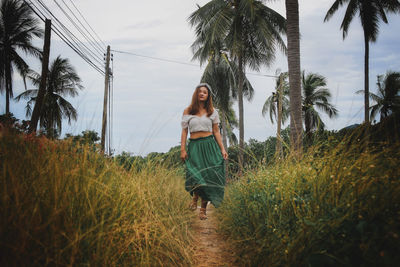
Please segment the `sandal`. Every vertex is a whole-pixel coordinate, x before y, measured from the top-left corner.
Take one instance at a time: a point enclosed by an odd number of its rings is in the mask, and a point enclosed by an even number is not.
[[[200,220],[206,220],[207,218],[206,212],[206,208],[200,208],[200,211],[199,216]]]
[[[194,194],[192,200],[192,201],[189,205],[189,209],[192,209],[190,210],[195,211],[197,209],[197,205],[198,199],[199,198],[197,194]]]
[[[193,211],[195,211],[197,208],[197,203],[191,202],[189,205],[189,209]]]

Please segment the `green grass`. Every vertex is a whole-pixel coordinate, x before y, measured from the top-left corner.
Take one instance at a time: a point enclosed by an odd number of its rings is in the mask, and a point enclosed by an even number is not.
[[[187,266],[192,264],[190,221],[192,214],[187,208],[188,196],[184,189],[182,175],[178,169],[166,169],[161,165],[150,162],[139,170],[134,167],[128,172],[114,162],[92,151],[87,147],[73,146],[70,142],[56,141],[24,135],[12,135],[3,130],[0,135],[0,266],[41,266],[52,265],[66,266]]]
[[[400,260],[400,143],[380,144],[364,146],[362,141],[353,136],[352,143],[346,141],[336,144],[332,143],[314,147],[299,160],[288,158],[271,166],[260,167],[255,170],[247,172],[241,180],[228,186],[224,202],[218,212],[222,230],[237,248],[239,261],[245,266],[395,266]]]

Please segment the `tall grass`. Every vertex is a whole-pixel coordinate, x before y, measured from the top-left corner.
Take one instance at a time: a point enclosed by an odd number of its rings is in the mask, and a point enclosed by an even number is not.
[[[394,266],[400,262],[400,142],[389,144],[382,143],[364,146],[362,139],[354,137],[337,144],[331,143],[314,147],[299,160],[288,158],[271,166],[261,167],[247,174],[239,181],[228,186],[224,202],[218,212],[221,220],[221,228],[238,248],[238,257],[243,265],[256,266]]]
[[[19,266],[34,265],[38,266],[55,265],[81,266],[85,265],[98,266],[186,266],[191,264],[191,235],[189,227],[191,215],[186,206],[188,196],[184,189],[181,172],[150,163],[139,171],[133,167],[128,173],[111,160],[91,151],[88,147],[73,146],[70,142],[52,141],[27,135],[12,135],[0,130],[0,266]]]

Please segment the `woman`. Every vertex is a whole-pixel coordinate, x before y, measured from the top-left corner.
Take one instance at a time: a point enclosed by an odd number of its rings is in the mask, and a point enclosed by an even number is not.
[[[225,178],[224,161],[229,157],[222,144],[218,123],[220,122],[218,112],[214,108],[212,103],[211,88],[207,83],[201,83],[196,88],[193,94],[190,106],[184,110],[182,119],[181,150],[181,159],[185,161],[186,169],[186,177],[185,188],[192,196],[192,201],[189,207],[193,210],[197,210],[197,203],[199,196],[201,199],[200,219],[207,219],[206,212],[207,204],[209,200],[214,206],[218,207],[223,199],[224,192]],[[188,143],[188,152],[186,152],[186,143],[188,132],[190,132],[190,139]]]

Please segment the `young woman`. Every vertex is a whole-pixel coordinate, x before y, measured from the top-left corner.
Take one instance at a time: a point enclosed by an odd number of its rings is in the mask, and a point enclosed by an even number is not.
[[[220,122],[218,113],[213,106],[211,92],[211,87],[205,83],[201,83],[196,88],[193,94],[191,104],[184,111],[181,124],[182,125],[181,144],[181,159],[185,161],[186,169],[186,177],[185,188],[192,196],[192,201],[189,207],[193,210],[197,210],[197,203],[199,196],[201,199],[200,219],[207,219],[206,212],[207,204],[209,200],[214,206],[218,207],[223,199],[225,182],[224,160],[229,157],[222,144],[218,123]],[[188,148],[186,153],[186,143],[188,132],[190,132],[190,138],[187,146]]]

